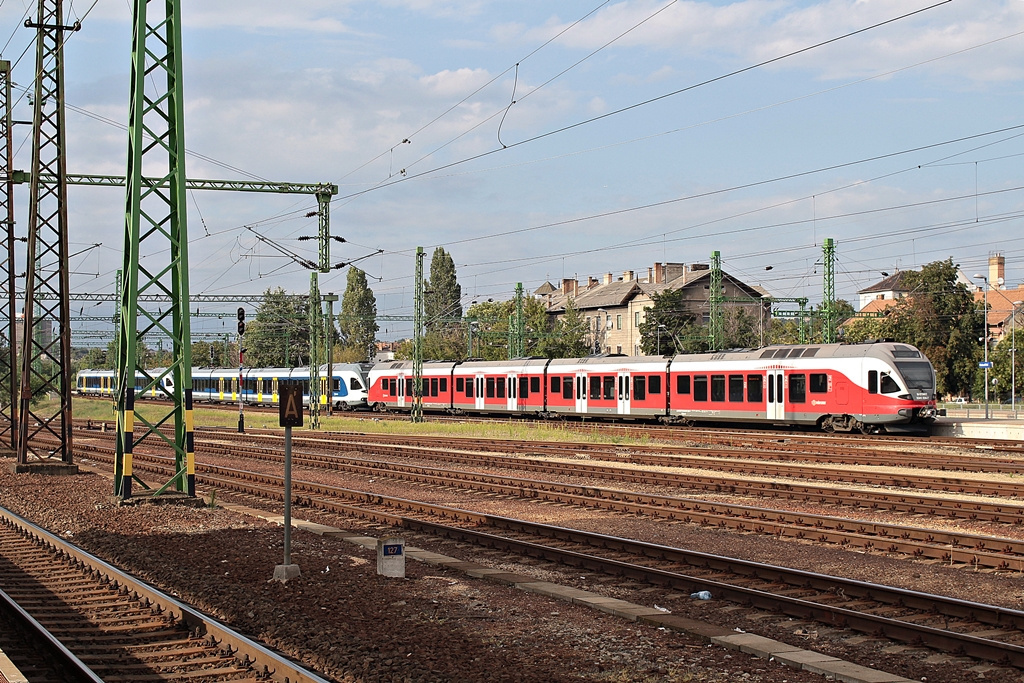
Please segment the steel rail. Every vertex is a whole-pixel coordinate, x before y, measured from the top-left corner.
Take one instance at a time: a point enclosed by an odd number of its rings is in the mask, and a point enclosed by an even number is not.
[[[742,604],[906,642],[924,644],[937,649],[1024,668],[1024,646],[913,622],[913,618],[932,614],[938,621],[952,619],[967,620],[1024,635],[1024,612],[1013,609],[698,552],[488,514],[324,484],[294,481],[296,503],[402,526],[423,533],[451,538],[639,580],[685,592],[709,589],[722,598]],[[618,552],[624,552],[653,561],[679,563],[695,570],[727,573],[748,582],[752,578],[793,588],[818,592],[832,600],[866,600],[917,612],[907,620],[786,595],[656,567],[651,567],[481,531],[483,526]],[[202,475],[202,481],[218,488],[281,501],[284,482],[278,477],[220,467],[221,476]],[[339,503],[331,497],[469,524],[475,528],[465,528]],[[139,467],[164,467],[141,461]]]
[[[237,658],[247,657],[250,665],[254,671],[264,670],[270,680],[294,683],[328,683],[326,679],[297,665],[260,644],[241,635],[215,620],[161,592],[155,588],[77,547],[11,511],[0,507],[0,520],[18,529],[41,545],[48,546],[83,566],[91,568],[99,575],[121,587],[123,591],[136,594],[161,610],[173,621],[181,621],[192,631],[211,639],[224,648],[230,647]]]

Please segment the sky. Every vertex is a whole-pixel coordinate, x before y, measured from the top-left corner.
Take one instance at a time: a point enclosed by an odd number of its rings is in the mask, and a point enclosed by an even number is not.
[[[836,240],[836,296],[857,305],[857,292],[892,272],[950,258],[968,275],[985,272],[990,254],[1004,254],[1008,287],[1024,282],[1024,96],[1024,0],[706,0],[563,0],[557,3],[528,0],[181,0],[187,175],[191,178],[337,183],[331,214],[332,264],[354,261],[367,273],[381,315],[404,317],[412,313],[415,250],[442,247],[453,256],[467,307],[474,301],[511,299],[518,282],[530,293],[546,281],[646,272],[655,262],[704,263],[718,250],[726,273],[779,297],[822,298],[822,243]],[[316,260],[315,242],[296,239],[317,234],[313,197],[194,191],[188,195],[190,286],[192,294],[257,295],[270,288],[308,293],[310,272],[274,246]],[[67,172],[125,174],[130,66],[131,4],[125,0],[63,0],[67,21],[82,21],[65,45]],[[72,293],[112,293],[123,247],[124,190],[71,186],[68,201]],[[15,120],[30,120],[34,32],[22,24],[36,13],[36,0],[0,0],[1,55],[14,63]],[[16,169],[31,167],[30,126],[15,127]],[[322,292],[344,292],[345,268],[319,275]],[[194,333],[229,332],[231,320],[196,319]],[[383,340],[408,336],[410,322],[381,322]],[[26,232],[27,185],[17,189],[19,236]],[[113,306],[86,303],[72,314],[111,315]]]

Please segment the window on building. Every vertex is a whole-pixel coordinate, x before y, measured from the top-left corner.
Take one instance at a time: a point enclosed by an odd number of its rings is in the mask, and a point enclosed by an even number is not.
[[[634,314],[634,325],[635,327],[639,327],[641,323],[641,315],[640,311],[636,311]]]
[[[617,331],[622,329],[622,315],[617,313],[616,318],[616,327]]]

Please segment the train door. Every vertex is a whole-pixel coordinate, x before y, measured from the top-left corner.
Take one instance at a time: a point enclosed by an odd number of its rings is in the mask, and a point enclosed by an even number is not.
[[[485,377],[483,372],[478,372],[475,377],[475,408],[480,411],[485,410]]]
[[[784,392],[784,372],[781,370],[768,370],[766,379],[767,389],[767,419],[772,420],[785,420]]]
[[[619,371],[617,380],[618,384],[617,391],[617,411],[619,415],[628,415],[630,412],[630,373],[627,371]]]
[[[518,382],[517,373],[513,372],[509,372],[507,375],[507,391],[506,395],[507,399],[507,409],[510,411],[518,411],[519,407],[518,386]]]
[[[576,372],[575,403],[575,411],[579,414],[585,414],[588,408],[587,401],[587,393],[588,389],[587,380],[587,374],[585,370],[581,370]]]

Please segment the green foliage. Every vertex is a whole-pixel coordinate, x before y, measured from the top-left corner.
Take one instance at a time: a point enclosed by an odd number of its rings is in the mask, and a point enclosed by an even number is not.
[[[683,290],[675,289],[652,294],[653,306],[647,310],[644,322],[639,325],[638,330],[641,335],[641,352],[646,355],[673,355],[683,353],[699,353],[707,350],[708,342],[706,328],[696,322],[696,317],[685,300]]]
[[[427,332],[456,328],[461,324],[444,320],[462,318],[463,310],[461,302],[462,289],[457,279],[455,264],[451,256],[442,248],[438,247],[434,250],[431,260],[428,281],[424,283],[425,289],[424,302],[425,325]]]
[[[379,327],[376,322],[377,309],[375,296],[368,285],[365,272],[355,267],[349,267],[346,289],[342,297],[341,310],[338,320],[340,331],[340,342],[347,362],[358,362],[367,360],[373,356],[376,337]]]
[[[909,272],[904,275],[910,293],[890,308],[884,317],[855,320],[846,325],[844,340],[854,342],[875,338],[889,338],[915,346],[927,356],[935,368],[938,394],[943,395],[971,395],[978,374],[977,364],[984,350],[977,341],[983,335],[984,315],[976,307],[973,296],[966,286],[957,282],[957,268],[950,259],[928,263],[918,272]]]
[[[993,363],[993,367],[990,371],[990,382],[995,379],[995,383],[991,388],[1000,400],[1009,401],[1014,396],[1017,402],[1021,401],[1024,387],[1024,361],[1020,358],[1024,351],[1021,345],[1024,341],[1024,333],[1017,329],[1007,332],[990,354],[990,359]],[[1021,336],[1022,340],[1014,346],[1014,336]],[[1015,396],[1011,390],[1012,382],[1016,382]],[[1015,363],[1016,368],[1014,373],[1011,362]],[[983,378],[985,374],[980,371],[979,375]]]
[[[266,289],[262,303],[254,316],[249,316],[244,337],[244,345],[246,349],[245,364],[251,367],[294,367],[308,364],[309,353],[308,296],[290,298],[282,288]]]

